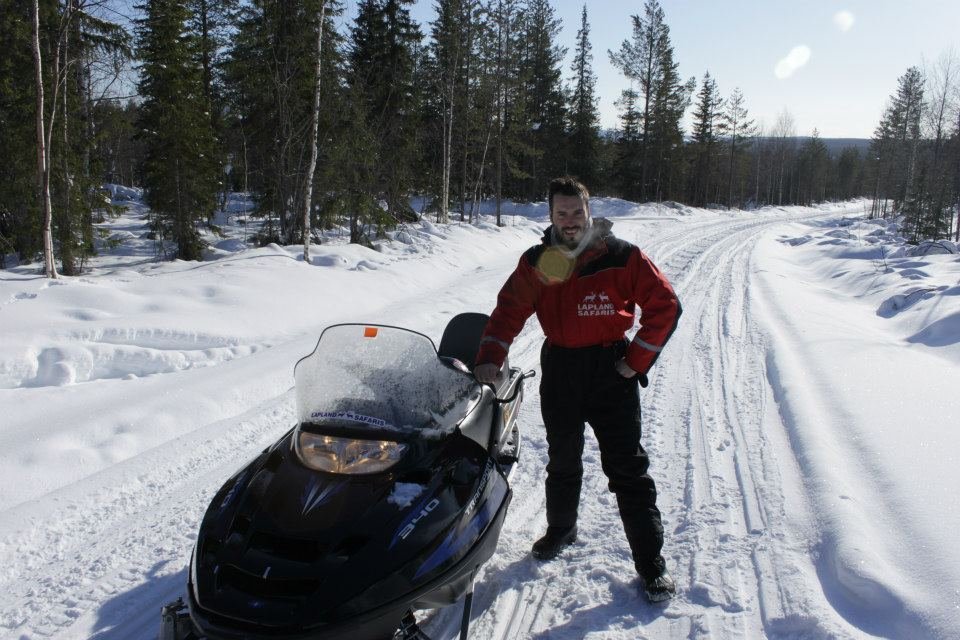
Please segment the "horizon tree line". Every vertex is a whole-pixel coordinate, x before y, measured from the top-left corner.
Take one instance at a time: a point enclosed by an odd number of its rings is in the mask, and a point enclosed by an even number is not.
[[[503,202],[542,200],[549,178],[568,173],[581,179],[593,193],[641,201],[675,201],[701,207],[749,208],[871,196],[873,215],[904,215],[911,240],[946,237],[960,204],[960,109],[958,62],[947,56],[926,74],[912,66],[901,79],[866,155],[851,146],[832,156],[816,130],[801,140],[791,115],[784,109],[770,128],[756,122],[739,87],[724,95],[708,69],[700,79],[681,77],[664,11],[658,0],[648,0],[632,19],[630,36],[605,54],[630,84],[618,99],[619,125],[613,132],[600,128],[588,8],[584,3],[569,69],[562,68],[568,51],[558,43],[562,26],[550,0],[435,0],[435,19],[420,26],[409,15],[413,0],[360,0],[351,24],[342,32],[336,28],[344,9],[342,0],[143,0],[132,31],[117,22],[111,0],[32,0],[32,8],[14,0],[0,0],[0,35],[14,46],[0,64],[0,145],[10,150],[10,161],[0,169],[0,252],[28,261],[47,253],[46,273],[55,277],[54,251],[65,274],[77,274],[95,250],[96,223],[112,212],[99,185],[116,182],[143,187],[158,255],[197,260],[204,249],[201,235],[232,190],[250,193],[264,222],[258,242],[305,243],[334,227],[348,228],[351,242],[370,244],[386,230],[430,214],[438,221],[476,221],[481,200],[494,200],[497,224],[502,224]],[[123,78],[132,65],[137,71],[136,95],[122,96]],[[411,195],[426,196],[423,211],[412,209]]]

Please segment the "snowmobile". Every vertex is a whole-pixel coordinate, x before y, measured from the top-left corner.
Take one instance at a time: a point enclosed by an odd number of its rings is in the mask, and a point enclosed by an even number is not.
[[[215,495],[202,520],[190,563],[185,597],[163,607],[160,640],[243,639],[300,640],[414,640],[427,638],[413,613],[463,602],[460,639],[466,640],[469,630],[474,577],[494,552],[511,497],[509,475],[519,455],[520,441],[517,414],[523,399],[524,380],[535,374],[505,365],[495,385],[479,385],[470,372],[487,316],[470,312],[451,319],[438,347],[424,334],[393,326],[350,324],[332,325],[323,331],[313,352],[296,363],[294,374],[298,424],[225,483]]]

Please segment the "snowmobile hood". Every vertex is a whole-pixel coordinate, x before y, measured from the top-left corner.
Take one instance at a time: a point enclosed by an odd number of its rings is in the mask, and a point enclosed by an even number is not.
[[[201,528],[191,573],[192,595],[199,614],[219,623],[248,624],[259,628],[300,629],[336,624],[410,596],[450,569],[470,552],[510,497],[508,486],[497,465],[477,443],[456,433],[425,454],[429,462],[408,475],[346,476],[319,473],[302,466],[291,448],[292,432],[228,483],[212,502]]]
[[[348,345],[345,339],[356,339],[359,325],[341,325],[344,331],[325,331],[314,353],[299,362],[295,373],[300,424],[224,484],[210,505],[201,525],[190,573],[190,610],[196,626],[210,637],[299,637],[309,631],[314,638],[377,615],[393,626],[410,604],[448,604],[461,581],[492,553],[510,494],[507,479],[480,438],[463,435],[472,425],[490,423],[493,393],[477,385],[472,377],[441,362],[430,340],[415,333],[416,341],[388,330],[366,340],[387,336],[376,349],[364,350],[371,342]],[[294,444],[302,433],[349,438],[391,438],[405,445],[402,458],[379,473],[328,473],[306,465]],[[376,369],[377,375],[347,372],[347,357],[339,350],[358,349],[352,361]],[[377,624],[364,625],[348,635],[353,640],[382,633]],[[321,382],[335,386],[335,390],[316,387]]]

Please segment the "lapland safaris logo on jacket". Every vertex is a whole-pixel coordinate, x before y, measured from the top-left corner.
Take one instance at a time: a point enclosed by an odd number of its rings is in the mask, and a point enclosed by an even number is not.
[[[582,317],[601,316],[611,316],[616,314],[616,310],[608,295],[602,292],[592,292],[584,296],[582,302],[578,304],[578,316]]]

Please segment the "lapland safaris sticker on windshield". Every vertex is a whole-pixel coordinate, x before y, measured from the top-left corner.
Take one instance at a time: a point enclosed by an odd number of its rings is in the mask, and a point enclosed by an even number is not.
[[[315,411],[310,414],[310,420],[345,421],[359,423],[384,428],[393,428],[391,424],[382,419],[352,412],[353,411]]]

